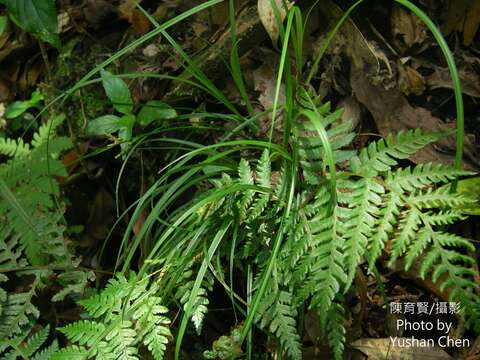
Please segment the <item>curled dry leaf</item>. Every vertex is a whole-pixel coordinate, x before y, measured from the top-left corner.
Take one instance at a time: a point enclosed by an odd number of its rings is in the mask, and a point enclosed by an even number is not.
[[[287,0],[285,2],[287,9],[283,6],[284,0],[258,0],[258,13],[261,21],[265,29],[269,35],[271,39],[274,46],[276,46],[279,36],[280,31],[278,26],[274,8],[272,6],[273,3],[276,4],[282,23],[285,18],[288,10],[293,6],[293,2]]]
[[[351,344],[352,347],[360,351],[366,355],[368,359],[375,360],[379,359],[400,360],[414,360],[425,359],[423,360],[432,359],[430,360],[449,359],[453,358],[448,353],[437,347],[404,346],[406,347],[394,346],[392,338],[370,339],[365,338],[357,340]],[[404,341],[406,338],[395,338],[394,336],[395,341]]]
[[[128,0],[122,2],[119,7],[119,12],[120,16],[128,21],[132,26],[135,32],[140,35],[144,34],[150,30],[150,22],[142,12],[136,8],[135,4]]]
[[[426,42],[428,34],[427,29],[423,22],[414,14],[399,5],[395,5],[392,10],[391,23],[391,28],[393,39],[393,44],[398,51],[402,54],[415,47],[416,52],[422,52],[428,45]]]

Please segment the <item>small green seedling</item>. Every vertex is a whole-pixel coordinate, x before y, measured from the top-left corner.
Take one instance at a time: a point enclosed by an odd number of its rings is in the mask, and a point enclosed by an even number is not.
[[[110,114],[102,116],[90,121],[86,129],[86,134],[93,136],[108,136],[117,133],[119,138],[122,142],[122,149],[127,148],[127,143],[132,139],[133,129],[137,122],[141,127],[146,127],[153,123],[174,118],[177,116],[177,112],[166,103],[156,100],[150,101],[141,107],[136,116],[134,113],[134,105],[130,91],[124,80],[118,77],[105,70],[101,70],[101,74],[102,84],[107,95],[118,115]]]
[[[29,100],[20,101],[16,101],[12,103],[5,109],[4,118],[9,120],[9,126],[10,130],[15,131],[24,128],[28,128],[34,118],[33,114],[27,111],[34,108],[39,109],[40,105],[43,101],[44,97],[39,90],[35,90],[32,94]]]

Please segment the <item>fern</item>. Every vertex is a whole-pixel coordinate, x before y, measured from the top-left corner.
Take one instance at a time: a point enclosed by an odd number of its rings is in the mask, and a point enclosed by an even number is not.
[[[277,179],[273,180],[269,152],[264,151],[254,171],[244,158],[238,163],[237,178],[232,174],[213,181],[220,188],[237,184],[255,185],[273,190],[274,196],[251,190],[230,196],[218,202],[209,216],[213,218],[222,214],[240,214],[239,225],[243,230],[239,235],[238,246],[242,248],[242,258],[257,264],[260,270],[254,281],[254,290],[261,279],[261,270],[268,260],[272,235],[283,230],[286,238],[278,258],[274,260],[274,270],[255,317],[256,324],[276,337],[291,359],[301,358],[300,342],[296,329],[297,308],[306,301],[319,314],[321,327],[332,348],[336,359],[342,358],[345,341],[345,313],[340,295],[349,289],[362,258],[366,255],[371,267],[389,244],[390,252],[390,264],[403,257],[407,268],[424,253],[421,276],[425,276],[430,272],[435,281],[442,274],[452,275],[441,286],[451,289],[452,298],[472,305],[471,291],[476,291],[470,257],[464,254],[464,249],[472,249],[468,241],[442,231],[442,227],[463,218],[462,207],[471,205],[473,200],[469,196],[451,193],[448,183],[461,176],[470,175],[468,171],[458,171],[446,165],[424,164],[409,168],[392,169],[402,159],[406,159],[422,147],[441,138],[441,134],[426,133],[416,130],[390,136],[370,145],[350,161],[352,172],[337,173],[337,201],[332,197],[330,180],[323,170],[325,166],[320,142],[316,139],[300,140],[300,155],[305,157],[301,164],[306,183],[310,185],[305,191],[297,192],[293,205],[282,230],[279,229],[279,214],[284,207],[286,172],[280,171]],[[338,150],[352,139],[346,134],[347,126],[337,122],[340,112],[329,114],[324,107],[324,120],[330,134],[342,134]],[[472,309],[465,319],[475,324],[474,313]],[[308,131],[309,127],[299,122],[300,131]]]
[[[55,275],[52,270],[28,270],[30,266],[63,266],[67,270],[59,277],[59,281],[65,288],[55,295],[53,300],[60,300],[69,294],[83,293],[85,287],[93,277],[93,273],[84,273],[74,269],[78,262],[72,254],[69,242],[64,236],[65,230],[65,221],[64,216],[65,206],[59,198],[61,190],[54,176],[67,176],[63,162],[58,160],[56,155],[72,146],[71,142],[68,138],[56,137],[54,132],[64,119],[62,115],[50,120],[40,127],[30,144],[26,144],[21,140],[1,139],[0,144],[0,153],[13,158],[0,165],[0,195],[4,201],[0,201],[0,270],[9,272],[26,268],[27,271],[18,272],[18,277],[30,275],[30,279],[25,281],[25,289],[20,292],[12,293],[0,289],[0,343],[15,344],[16,339],[26,339],[31,330],[31,326],[39,316],[39,312],[34,303],[35,298],[45,285],[45,281]],[[52,343],[39,352],[22,350],[29,353],[26,358],[44,359],[49,357],[56,349],[56,343]],[[12,280],[2,275],[2,280],[8,284]],[[15,348],[3,355],[6,356],[20,349]],[[32,337],[32,341],[36,341],[37,337]]]
[[[25,144],[21,138],[17,140],[12,140],[14,139],[0,137],[0,154],[10,157],[14,157],[21,158],[29,155],[30,151],[30,147],[29,144]]]
[[[343,149],[347,146],[350,145],[356,135],[352,131],[352,124],[351,120],[342,121],[343,110],[341,109],[330,113],[331,103],[322,104],[319,98],[308,92],[302,88],[298,88],[298,94],[299,102],[304,109],[314,111],[319,117],[322,124],[325,128],[333,152],[335,164],[340,164],[351,158],[356,152]],[[318,136],[317,131],[310,122],[301,121],[297,124],[299,135],[299,152],[300,162],[305,180],[308,184],[317,185],[321,183],[326,164],[324,160],[325,154],[322,141]]]
[[[341,290],[347,281],[347,277],[343,268],[344,260],[342,249],[342,240],[337,233],[337,224],[336,207],[332,208],[328,206],[330,201],[330,193],[325,185],[319,189],[314,202],[306,206],[305,213],[311,216],[305,224],[308,228],[308,233],[312,236],[311,250],[303,256],[300,264],[296,270],[297,277],[302,281],[301,285],[302,289],[299,293],[303,301],[312,294],[311,307],[318,308],[320,312],[324,312],[328,311],[334,298]],[[306,280],[302,279],[303,274],[307,274]]]
[[[211,291],[213,287],[213,277],[210,272],[207,271],[205,276],[202,282],[202,286],[197,293],[192,310],[191,320],[194,325],[197,334],[201,334],[204,319],[208,311],[208,305],[209,303],[207,291]],[[182,278],[187,279],[186,283],[178,287],[176,294],[177,300],[178,298],[185,309],[190,298],[192,289],[194,284],[194,280],[190,278],[194,273],[190,267],[186,272]],[[192,262],[189,266],[193,266]]]
[[[47,326],[39,330],[27,337],[23,334],[8,341],[9,350],[3,355],[2,359],[10,359],[14,360],[19,358],[23,359],[40,360],[48,359],[58,350],[58,345],[57,341],[53,341],[51,345],[41,350],[42,345],[44,345],[47,339],[49,332],[49,326]],[[31,329],[26,333],[26,334],[30,333]]]
[[[156,360],[163,359],[166,346],[171,336],[169,328],[170,321],[165,315],[169,310],[161,305],[161,299],[155,295],[157,288],[155,282],[149,286],[147,279],[139,280],[133,273],[128,280],[121,274],[117,274],[116,278],[111,279],[105,289],[98,294],[79,302],[86,310],[91,319],[78,321],[58,329],[74,344],[62,349],[52,356],[52,360],[69,359],[73,358],[84,359],[121,359],[128,360],[139,359],[138,346],[143,343]]]
[[[359,155],[354,157],[350,161],[350,165],[353,171],[359,174],[370,176],[374,176],[380,173],[387,172],[394,166],[398,164],[397,159],[406,159],[425,146],[442,138],[445,134],[437,133],[425,133],[419,129],[414,130],[402,131],[395,136],[390,134],[384,139],[369,144],[367,148],[361,150]]]
[[[338,296],[336,300],[333,304],[329,311],[325,314],[320,313],[320,318],[325,320],[321,322],[323,330],[324,337],[328,338],[328,342],[333,351],[335,359],[342,359],[343,357],[344,345],[346,340],[345,321],[345,310],[343,305],[341,301],[341,296]]]

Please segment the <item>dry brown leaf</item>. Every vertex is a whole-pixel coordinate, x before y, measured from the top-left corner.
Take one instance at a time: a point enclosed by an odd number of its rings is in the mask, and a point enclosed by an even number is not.
[[[462,89],[462,93],[473,97],[480,98],[480,74],[479,74],[471,69],[462,67],[459,67],[458,71]],[[426,78],[426,84],[432,89],[440,88],[444,88],[453,89],[453,87],[450,73],[448,68],[435,67],[435,72],[434,72]]]
[[[431,131],[445,132],[450,131],[455,127],[454,123],[447,124],[434,116],[427,110],[423,108],[410,105],[406,97],[397,89],[386,90],[382,86],[372,84],[365,73],[359,69],[352,69],[351,74],[351,83],[354,94],[359,101],[369,110],[373,117],[379,131],[382,136],[408,129],[420,128]],[[453,164],[455,149],[455,137],[451,136],[438,142],[433,145],[425,147],[410,158],[414,163],[439,162],[447,164]],[[469,168],[478,168],[480,163],[475,148],[474,143],[470,137],[466,135],[465,140],[465,154],[464,158],[465,166]]]
[[[399,5],[395,5],[392,10],[391,23],[391,28],[393,39],[393,44],[400,53],[403,54],[407,51],[415,46],[421,46],[423,50],[428,33],[425,25],[416,15]]]
[[[449,5],[447,19],[443,29],[444,34],[448,35],[454,31],[463,32],[463,44],[466,46],[470,46],[478,30],[480,23],[480,1],[476,0],[475,1],[467,0],[450,0]]]
[[[121,3],[119,7],[119,11],[120,17],[126,19],[132,26],[135,32],[139,35],[145,34],[149,31],[150,27],[150,22],[142,12],[138,10],[133,2],[129,0],[125,0],[125,1]]]
[[[419,347],[415,346],[407,347],[392,346],[392,341],[390,338],[372,339],[365,338],[363,339],[359,339],[349,345],[354,348],[359,350],[367,356],[369,360],[378,360],[382,359],[395,360],[430,360],[453,359],[450,355],[438,347]]]
[[[470,0],[450,0],[449,3],[447,19],[442,29],[445,35],[449,35],[452,32],[456,31],[463,32],[463,26],[465,19]]]
[[[418,96],[422,94],[425,90],[425,80],[421,74],[417,70],[410,66],[399,63],[398,65],[399,75],[398,85],[401,91],[406,95],[414,94]]]
[[[265,29],[269,35],[271,39],[274,46],[276,46],[279,36],[280,31],[277,22],[271,0],[258,0],[257,7],[258,5],[258,13],[261,21]],[[287,14],[287,10],[292,6],[294,2],[286,1],[287,9],[283,6],[283,0],[275,0],[275,1],[282,23],[285,18]]]
[[[480,22],[480,1],[476,0],[478,1],[474,1],[470,8],[468,10],[464,26],[463,33],[463,42],[465,46],[470,46],[479,28]]]

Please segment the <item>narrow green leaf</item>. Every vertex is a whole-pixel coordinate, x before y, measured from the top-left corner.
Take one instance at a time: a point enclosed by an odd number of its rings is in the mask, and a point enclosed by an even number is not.
[[[18,25],[26,31],[31,33],[40,39],[51,44],[56,47],[60,47],[60,42],[58,34],[58,22],[56,13],[55,0],[6,0],[5,2],[12,18]]]
[[[0,16],[0,35],[2,35],[2,34],[5,30],[7,23],[7,17],[5,16]]]
[[[153,100],[148,102],[145,106],[143,106],[137,116],[138,122],[142,127],[148,126],[150,124],[154,121],[159,120],[163,120],[175,118],[177,116],[177,112],[172,107],[165,103],[157,100]]]
[[[120,78],[116,76],[105,70],[101,70],[101,74],[102,82],[104,89],[108,97],[116,110],[124,114],[127,114],[131,112],[133,108],[133,102],[130,91],[126,83]]]

